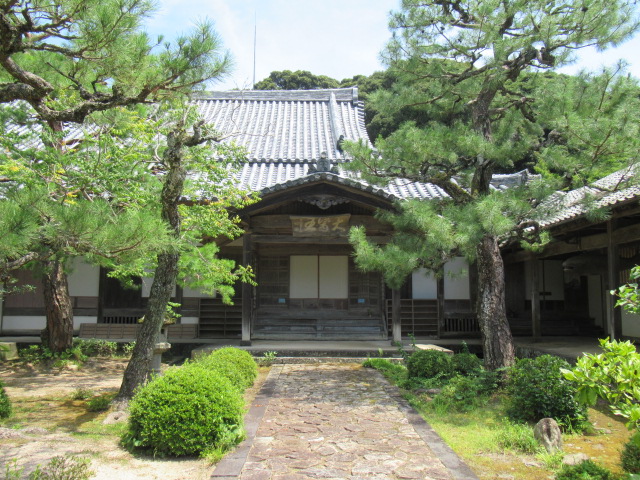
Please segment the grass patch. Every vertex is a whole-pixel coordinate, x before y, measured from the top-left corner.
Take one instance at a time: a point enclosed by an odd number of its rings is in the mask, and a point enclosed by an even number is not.
[[[553,479],[561,467],[563,455],[582,452],[590,456],[595,462],[608,468],[615,474],[620,474],[620,451],[630,434],[619,419],[600,411],[589,409],[589,417],[596,428],[606,429],[606,433],[595,435],[586,435],[567,433],[563,435],[564,453],[549,455],[533,438],[533,424],[510,422],[506,414],[505,391],[488,388],[486,395],[481,389],[472,408],[464,408],[468,393],[464,388],[448,391],[446,385],[438,395],[436,391],[425,391],[430,388],[437,388],[447,384],[438,378],[424,379],[413,379],[408,377],[407,370],[402,364],[394,364],[384,359],[376,358],[365,361],[365,366],[378,369],[388,379],[400,388],[402,395],[423,417],[453,450],[471,467],[481,480],[495,479],[500,475],[508,474],[510,478],[521,480]],[[482,385],[490,385],[493,380],[480,373],[479,378]],[[456,396],[461,396],[463,408],[456,406]]]

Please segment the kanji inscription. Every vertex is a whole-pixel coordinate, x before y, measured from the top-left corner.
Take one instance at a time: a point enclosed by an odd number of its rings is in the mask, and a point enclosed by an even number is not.
[[[292,230],[294,236],[347,236],[349,231],[349,224],[350,214],[343,215],[323,216],[291,216]]]

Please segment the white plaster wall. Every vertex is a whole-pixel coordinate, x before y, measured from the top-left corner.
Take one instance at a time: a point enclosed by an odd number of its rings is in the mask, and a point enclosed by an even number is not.
[[[458,257],[446,263],[444,267],[444,287],[445,299],[470,299],[470,291],[468,273],[468,264],[463,257]]]
[[[332,299],[341,299],[348,298],[348,256],[319,256],[319,298]]]
[[[198,324],[199,322],[199,318],[197,317],[181,317],[180,322],[182,324]]]
[[[587,284],[588,286],[588,294],[589,316],[593,318],[596,325],[600,326],[604,325],[603,293],[602,286],[601,277],[597,275],[589,275]]]
[[[422,268],[412,272],[412,295],[413,299],[419,299],[432,300],[437,299],[437,281],[433,275],[433,274]]]
[[[562,268],[562,261],[550,260],[538,261],[539,268],[538,275],[538,290],[541,292],[550,292],[545,296],[546,300],[564,300],[564,272]],[[525,299],[531,300],[531,277],[530,262],[525,262]]]
[[[622,336],[636,337],[640,338],[640,315],[629,313],[623,310],[622,313]]]
[[[29,331],[38,332],[46,327],[46,320],[45,316],[3,316],[3,332],[16,331]],[[81,323],[97,323],[97,316],[74,316],[74,330],[79,330]]]
[[[99,288],[99,267],[91,265],[80,259],[75,259],[72,267],[72,271],[68,278],[69,286],[69,292],[71,296],[78,296],[97,297]]]
[[[3,316],[3,331],[28,330],[42,330],[46,325],[46,321],[44,316]]]
[[[292,255],[290,258],[290,298],[318,298],[318,257],[315,255]]]

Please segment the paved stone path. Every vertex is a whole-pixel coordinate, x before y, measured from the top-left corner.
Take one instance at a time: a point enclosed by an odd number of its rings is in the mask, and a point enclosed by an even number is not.
[[[247,418],[248,438],[234,453],[224,459],[213,472],[212,479],[269,480],[291,480],[314,479],[333,480],[380,479],[473,480],[477,478],[403,399],[379,372],[353,364],[315,364],[311,365],[278,365],[273,367]]]

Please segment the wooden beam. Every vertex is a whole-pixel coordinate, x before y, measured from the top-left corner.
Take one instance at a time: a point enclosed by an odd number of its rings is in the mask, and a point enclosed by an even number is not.
[[[253,286],[246,282],[242,284],[242,312],[241,345],[246,346],[251,346],[251,327],[253,298]],[[246,232],[243,238],[243,266],[253,265],[253,250],[252,237],[251,233]]]
[[[392,289],[392,344],[396,345],[397,344],[402,342],[401,303],[401,293],[400,289]]]
[[[640,224],[633,225],[613,230],[611,232],[592,235],[581,237],[574,243],[570,243],[559,241],[549,243],[542,252],[536,256],[540,259],[564,254],[582,252],[604,248],[608,248],[609,244],[616,245],[638,241],[640,241]],[[534,255],[531,251],[522,250],[505,256],[504,263],[518,263],[531,260]]]
[[[344,245],[350,244],[348,237],[319,236],[303,237],[288,235],[253,235],[253,243],[272,244],[321,244]],[[390,237],[384,236],[370,236],[372,237],[367,237],[369,241],[379,244],[385,244],[389,242]]]
[[[529,271],[530,281],[531,309],[532,333],[534,342],[540,340],[542,332],[541,331],[540,293],[539,282],[539,262],[537,258],[534,258],[529,261],[530,273]]]
[[[269,214],[252,216],[251,220],[252,232],[255,234],[271,234],[290,235],[292,231],[292,226],[291,215],[270,215]],[[388,224],[382,222],[370,215],[351,215],[349,222],[349,227],[360,226],[364,226],[369,233],[376,234],[381,234],[391,233],[392,227]],[[313,217],[322,217],[322,215],[307,215]]]

